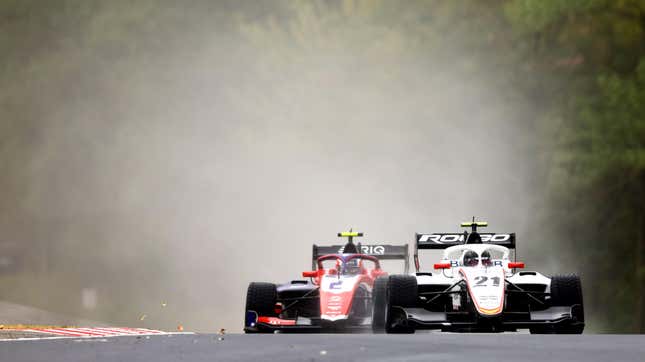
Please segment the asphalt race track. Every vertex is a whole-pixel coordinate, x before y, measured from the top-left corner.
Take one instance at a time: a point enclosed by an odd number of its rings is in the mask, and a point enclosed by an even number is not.
[[[510,334],[488,335],[458,334],[373,335],[366,334],[340,335],[240,335],[185,334],[143,337],[122,337],[77,339],[71,338],[49,340],[0,342],[0,362],[42,361],[52,362],[101,361],[139,361],[152,362],[175,361],[351,361],[500,361],[516,362],[547,361],[645,361],[645,335],[597,335],[567,336]]]

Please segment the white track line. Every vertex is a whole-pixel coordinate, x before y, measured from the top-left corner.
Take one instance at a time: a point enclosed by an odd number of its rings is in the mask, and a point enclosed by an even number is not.
[[[144,329],[138,328],[134,330],[138,331],[139,333],[154,334],[165,334],[168,332],[158,331],[160,330],[156,330]]]
[[[65,336],[43,337],[38,337],[16,338],[6,338],[0,339],[0,342],[19,342],[26,341],[24,342],[33,341],[44,341],[56,339],[77,339],[79,338],[86,339],[89,341],[93,340],[102,339],[106,337],[120,337],[135,336],[133,335],[114,335],[108,336],[103,337],[97,336],[93,337],[89,336],[81,336],[77,337],[73,336]],[[196,334],[193,332],[169,332],[162,335],[164,336],[171,336],[181,334]],[[163,336],[160,334],[156,334],[156,336]]]
[[[0,339],[0,342],[6,342],[25,341],[34,341],[49,340],[66,339],[75,338],[73,337],[55,336],[57,337],[29,337],[25,338],[5,339]]]

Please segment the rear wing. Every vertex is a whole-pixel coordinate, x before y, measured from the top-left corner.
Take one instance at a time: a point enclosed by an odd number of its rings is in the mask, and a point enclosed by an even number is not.
[[[420,249],[444,249],[452,246],[465,244],[468,234],[464,233],[441,233],[423,234],[417,233],[415,239],[414,260],[417,271],[419,270],[418,251]],[[516,233],[480,233],[482,244],[490,244],[503,246],[507,248],[515,250],[516,248]]]
[[[464,244],[466,239],[465,233],[444,233],[422,234],[416,233],[416,249],[444,249],[451,246]],[[515,233],[479,233],[482,243],[498,245],[506,247],[510,249],[515,249],[516,244],[515,239]]]
[[[408,244],[400,245],[372,244],[366,245],[357,244],[359,251],[363,254],[377,257],[380,260],[404,260],[404,273],[408,274],[409,268],[409,255]],[[343,253],[344,245],[319,246],[314,244],[312,252],[312,269],[316,270],[316,262],[318,257],[329,254],[339,254]]]

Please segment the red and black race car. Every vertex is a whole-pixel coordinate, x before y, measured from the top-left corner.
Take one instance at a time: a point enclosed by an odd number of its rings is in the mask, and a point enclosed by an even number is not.
[[[370,328],[372,320],[372,289],[376,278],[388,275],[380,266],[380,260],[404,260],[404,270],[408,270],[408,245],[355,245],[352,238],[363,236],[363,233],[351,232],[338,233],[338,237],[347,237],[348,241],[345,245],[323,246],[313,245],[312,270],[303,272],[303,276],[310,280],[296,280],[278,285],[272,283],[256,282],[250,283],[247,291],[244,329],[245,333],[272,333],[276,331],[292,332],[345,331],[357,328]]]

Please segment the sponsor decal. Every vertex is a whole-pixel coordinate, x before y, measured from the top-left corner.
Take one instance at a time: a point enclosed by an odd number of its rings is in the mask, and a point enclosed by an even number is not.
[[[419,236],[419,243],[431,243],[441,244],[464,243],[464,234],[423,234]],[[480,234],[483,243],[488,243],[505,242],[511,239],[511,234]]]
[[[341,289],[343,280],[339,280],[335,282],[331,282],[329,286],[329,289]]]
[[[482,241],[485,242],[502,242],[510,240],[511,236],[510,234],[481,234]]]
[[[384,246],[378,245],[361,245],[361,251],[363,254],[374,255],[382,255],[386,252]]]
[[[479,297],[479,300],[483,302],[498,302],[499,300],[498,296],[494,295],[485,295]]]
[[[461,297],[459,294],[455,293],[456,294],[452,294],[452,298],[453,310],[458,310],[461,306]]]
[[[360,253],[368,255],[384,255],[385,253],[385,246],[379,245],[361,245],[360,248]],[[342,246],[338,251],[338,253],[344,253],[344,246]]]

